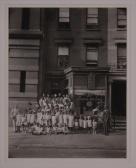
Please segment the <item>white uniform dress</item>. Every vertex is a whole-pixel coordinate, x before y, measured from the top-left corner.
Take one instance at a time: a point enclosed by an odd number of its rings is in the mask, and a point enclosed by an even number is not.
[[[63,114],[63,120],[65,125],[68,125],[67,114]]]
[[[39,112],[37,114],[37,124],[38,122],[41,126],[43,124],[42,119],[42,114],[43,113]]]
[[[42,133],[42,128],[37,126],[36,124],[34,127],[34,131],[33,132],[34,134],[38,134]]]
[[[83,122],[83,128],[87,128],[87,120],[84,119]]]
[[[16,126],[21,126],[22,122],[22,116],[19,114],[17,114],[16,117]]]
[[[23,115],[22,114],[21,121],[22,125],[25,125],[26,119],[27,118]]]
[[[56,119],[58,123],[59,122],[59,118],[60,112],[58,110],[55,115],[56,115]]]
[[[30,124],[33,124],[35,120],[35,114],[33,112],[30,116]]]
[[[59,116],[59,125],[62,125],[63,123],[63,115],[61,113]]]
[[[74,117],[73,115],[69,115],[69,123],[68,125],[71,129],[73,127]]]
[[[83,127],[83,119],[81,117],[79,120],[79,125],[82,129]]]
[[[75,127],[78,128],[79,126],[78,120],[75,120]]]
[[[91,118],[88,118],[87,122],[88,128],[91,128],[92,127],[92,123]]]
[[[52,115],[52,126],[55,126],[56,122],[56,116],[54,115]]]
[[[29,113],[28,112],[26,116],[27,118],[27,123],[30,123],[31,114]]]
[[[96,129],[97,127],[97,122],[93,120],[92,125],[93,129]]]
[[[45,112],[42,116],[43,124],[47,125],[46,124],[46,116]]]

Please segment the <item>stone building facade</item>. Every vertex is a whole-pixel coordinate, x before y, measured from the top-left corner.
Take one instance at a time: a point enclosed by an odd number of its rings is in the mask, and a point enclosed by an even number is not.
[[[67,93],[71,95],[75,98],[76,110],[81,113],[87,109],[87,102],[97,100],[106,104],[108,104],[114,115],[125,115],[126,111],[126,60],[127,20],[127,12],[125,8],[10,8],[9,13],[9,101],[10,107],[14,104],[19,103],[21,107],[26,106],[27,101],[36,101],[43,93],[60,93],[65,94]]]

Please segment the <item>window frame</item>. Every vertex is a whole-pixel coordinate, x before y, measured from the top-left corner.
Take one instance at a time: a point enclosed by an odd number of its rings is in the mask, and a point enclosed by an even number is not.
[[[97,24],[89,23],[87,22],[89,21],[87,21],[89,17],[88,16],[88,10],[89,8],[86,8],[86,28],[89,29],[94,30],[99,28],[99,8],[94,8],[96,9],[98,9],[98,14],[96,18],[97,18]],[[91,17],[90,16],[90,18],[91,18]],[[91,8],[90,8],[90,9],[91,9]],[[93,8],[92,8],[92,9],[93,9]]]
[[[99,73],[96,73],[95,76],[95,89],[97,90],[101,90],[105,89],[106,83],[105,78],[105,74],[101,73],[103,74]],[[103,78],[103,81],[101,82],[103,82],[101,86],[98,86],[97,83],[98,83],[97,80],[99,78],[101,78],[101,81]]]
[[[24,93],[26,90],[26,71],[22,70],[20,72],[20,92]]]
[[[127,63],[127,44],[125,43],[117,43],[117,69],[123,70],[124,69],[125,71]],[[122,45],[123,46],[124,46],[125,51],[126,50],[125,54],[126,52],[126,55],[124,56],[119,55],[119,47],[120,49]],[[125,66],[123,69],[123,67],[119,67],[121,66],[120,63],[119,58],[120,60],[122,56],[122,60],[123,59],[126,61],[121,61],[125,63],[124,67]],[[122,48],[123,48],[124,47],[122,47]],[[123,66],[123,65],[122,64],[122,66]]]
[[[99,53],[99,49],[98,44],[89,44],[87,45],[86,46],[86,65],[92,65],[97,66],[98,65]],[[94,50],[92,49],[93,52],[96,48],[97,54],[97,61],[90,60],[89,61],[87,57],[88,49],[89,48],[94,48]]]
[[[58,8],[58,27],[59,29],[63,29],[67,30],[70,29],[70,19],[71,21],[70,16],[70,8],[65,8],[68,9],[69,9],[69,15],[68,19],[69,17],[69,22],[60,22],[60,17],[61,19],[60,14],[60,9],[62,8]]]
[[[22,8],[22,16],[21,25],[21,29],[25,30],[29,30],[30,24],[30,8]]]
[[[123,30],[127,29],[127,8],[117,8],[117,28],[119,29],[123,29]],[[126,11],[125,19],[119,19],[119,10],[121,9],[125,9]],[[126,25],[122,26],[124,25],[119,25],[119,21],[122,20],[126,20]]]
[[[70,62],[70,46],[66,44],[61,44],[57,46],[57,67],[63,69],[68,67]],[[68,64],[65,66],[61,66],[59,65],[59,61],[60,57],[68,57]],[[59,55],[59,49],[60,47],[64,47],[68,48],[68,55]]]

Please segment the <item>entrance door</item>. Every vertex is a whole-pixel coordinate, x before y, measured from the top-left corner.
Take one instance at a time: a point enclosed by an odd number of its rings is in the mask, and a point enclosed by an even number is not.
[[[116,116],[126,116],[126,81],[114,81],[112,85],[112,89],[111,102],[112,114]]]

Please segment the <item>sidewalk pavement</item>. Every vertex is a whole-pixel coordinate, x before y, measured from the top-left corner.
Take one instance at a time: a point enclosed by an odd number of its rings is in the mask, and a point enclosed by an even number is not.
[[[126,150],[126,134],[124,133],[112,133],[108,136],[106,136],[102,134],[98,134],[94,135],[85,133],[80,134],[56,135],[34,135],[22,133],[13,133],[10,128],[9,131],[9,147],[10,149],[15,148],[35,147],[38,148],[42,147],[43,148],[67,148],[90,149],[88,148],[95,149],[102,149],[121,150]]]

